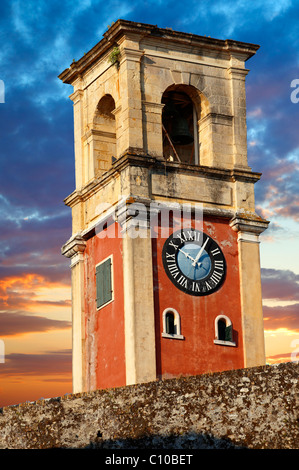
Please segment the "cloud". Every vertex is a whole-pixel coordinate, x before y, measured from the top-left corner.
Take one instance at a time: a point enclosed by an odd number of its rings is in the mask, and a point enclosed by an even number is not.
[[[299,195],[297,187],[297,182],[299,178],[299,171],[298,156],[294,157],[294,153],[299,154],[299,147],[289,155],[287,155],[283,158],[278,158],[265,151],[260,151],[260,156],[264,153],[265,161],[259,166],[263,174],[261,181],[256,187],[256,203],[268,213],[268,217],[273,219],[282,217],[299,222]],[[255,146],[259,146],[257,144],[259,137],[254,137]]]
[[[267,357],[270,359],[278,359],[278,358],[283,360],[286,359],[290,359],[291,353],[287,352],[288,353],[282,353],[270,356]]]
[[[274,355],[270,355],[266,357],[266,362],[269,364],[276,364],[280,363],[291,362],[293,358],[292,357],[292,353],[288,352],[286,353],[282,353]]]
[[[48,377],[52,375],[62,375],[64,376],[71,373],[71,350],[61,350],[63,351],[45,352],[41,354],[28,354],[12,353],[5,356],[5,364],[2,365],[1,375],[5,377],[32,376]],[[54,381],[57,381],[56,376]]]
[[[277,330],[283,328],[294,331],[299,331],[299,275],[289,270],[267,269],[263,268],[261,271],[263,301],[265,305],[263,306],[264,324],[265,330]],[[268,302],[270,299],[273,305],[270,306]],[[276,301],[279,305],[274,305]]]
[[[250,4],[250,11],[248,11],[249,4],[244,0],[228,0],[225,2],[218,0],[211,2],[208,0],[204,0],[200,2],[195,1],[188,2],[188,7],[183,14],[181,8],[176,9],[173,2],[167,2],[167,7],[176,13],[177,17],[176,22],[188,29],[200,29],[202,35],[207,34],[207,35],[214,34],[216,30],[220,36],[227,38],[233,36],[239,39],[239,36],[254,36],[259,29],[261,24],[266,28],[275,26],[275,21],[283,21],[286,16],[290,14],[292,4],[291,0],[287,0],[279,2],[273,2],[273,0],[258,0]],[[159,12],[162,18],[165,16],[165,9]],[[177,4],[179,8],[181,4]],[[245,41],[250,40],[246,38]]]
[[[294,331],[299,332],[299,303],[297,303],[292,305],[280,306],[275,307],[263,306],[264,324],[265,330],[275,330],[283,328]]]
[[[285,300],[292,301],[299,301],[299,275],[289,270],[265,269],[264,267],[261,271],[262,287],[262,291],[263,299]],[[298,321],[299,323],[299,316]]]
[[[60,282],[54,280],[48,281],[48,279],[39,274],[30,272],[20,276],[21,275],[6,277],[0,279],[0,308],[5,309],[14,310],[27,307],[29,310],[34,305],[40,305],[50,303],[53,305],[69,305],[69,299],[63,299],[55,300],[57,292],[63,290],[64,296],[68,291],[68,287]],[[48,296],[47,298],[41,298],[41,294]]]
[[[71,322],[67,321],[50,319],[42,316],[34,315],[30,315],[23,312],[19,312],[13,313],[14,312],[1,311],[1,338],[8,336],[22,335],[27,333],[36,333],[47,332],[55,330],[70,329],[71,327]]]

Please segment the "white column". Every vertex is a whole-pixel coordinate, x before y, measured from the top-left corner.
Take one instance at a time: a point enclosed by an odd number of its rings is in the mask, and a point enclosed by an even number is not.
[[[75,236],[68,241],[62,248],[62,254],[71,259],[71,263],[72,295],[72,367],[73,393],[78,393],[86,390],[85,365],[85,338],[84,295],[84,252],[86,244],[84,240],[79,236]]]
[[[263,232],[267,227],[269,222],[262,219],[244,218],[235,216],[230,223],[232,229],[238,232],[239,271],[240,279],[240,286],[242,317],[243,342],[244,360],[244,367],[253,367],[265,364],[265,355],[264,332],[262,304],[262,296],[260,266],[259,241],[259,234]]]
[[[150,234],[150,230],[147,219],[147,213],[144,214],[144,220],[139,223],[137,229],[131,219],[123,212],[122,217],[124,289],[125,344],[126,372],[126,385],[152,381],[156,380],[156,360],[155,337],[154,300],[152,254],[152,246]]]

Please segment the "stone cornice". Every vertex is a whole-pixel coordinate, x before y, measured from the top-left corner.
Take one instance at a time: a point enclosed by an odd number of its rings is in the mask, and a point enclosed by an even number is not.
[[[231,182],[242,181],[251,183],[255,183],[261,178],[261,173],[253,172],[248,168],[223,169],[219,168],[186,164],[177,162],[167,162],[148,155],[142,155],[138,153],[134,153],[133,149],[127,152],[114,162],[109,170],[103,174],[101,178],[95,178],[80,190],[76,190],[64,200],[65,204],[70,207],[75,206],[79,202],[87,200],[104,186],[117,177],[122,171],[131,166],[147,168],[152,171],[185,174],[194,174],[201,177],[226,181]]]
[[[82,137],[83,142],[84,141],[87,140],[93,136],[105,137],[110,138],[116,138],[116,134],[112,132],[105,131],[93,129],[89,129]]]
[[[229,67],[227,70],[228,73],[231,78],[235,78],[245,80],[246,77],[249,72],[249,70],[236,67]]]
[[[104,33],[102,40],[98,43],[78,61],[75,61],[58,76],[65,83],[72,84],[76,78],[93,65],[97,61],[125,35],[132,35],[132,33],[140,37],[140,39],[146,37],[155,40],[165,40],[169,42],[184,44],[188,46],[197,47],[203,50],[213,50],[224,53],[228,55],[237,54],[246,61],[255,54],[259,47],[258,45],[227,39],[223,40],[175,31],[171,29],[159,28],[155,25],[145,24],[119,19]]]
[[[86,246],[86,242],[80,234],[76,234],[65,243],[61,249],[61,253],[68,258],[72,258],[73,256],[84,252]]]
[[[149,222],[151,213],[158,212],[163,209],[172,209],[176,207],[176,203],[167,202],[163,200],[153,200],[137,196],[130,195],[110,209],[112,210],[104,213],[102,217],[81,232],[77,233],[66,242],[61,251],[64,256],[71,258],[75,255],[84,252],[87,240],[96,233],[97,227],[103,225],[107,219],[114,217],[122,227],[133,217],[128,209],[131,204],[137,204],[140,211],[142,205],[145,211],[141,217],[144,222]],[[247,211],[237,211],[230,209],[207,207],[204,206],[200,209],[204,217],[210,217],[220,219],[226,219],[232,229],[244,237],[245,234],[248,238],[240,238],[241,240],[252,241],[250,237],[255,237],[253,241],[258,241],[258,237],[263,231],[267,229],[269,222],[255,213]],[[190,206],[189,210],[193,213],[198,209],[196,203]]]
[[[102,178],[95,178],[84,187],[79,190],[76,190],[67,197],[64,201],[67,206],[72,207],[77,204],[77,203],[88,199],[91,195],[95,193],[117,176],[123,170],[130,166],[150,167],[154,165],[156,161],[156,158],[148,156],[145,156],[128,152],[114,162],[109,170],[103,174]]]
[[[266,230],[270,222],[262,218],[254,213],[243,211],[238,211],[235,215],[230,222],[230,225],[233,230],[239,232],[244,232],[251,233],[256,235],[260,234]]]

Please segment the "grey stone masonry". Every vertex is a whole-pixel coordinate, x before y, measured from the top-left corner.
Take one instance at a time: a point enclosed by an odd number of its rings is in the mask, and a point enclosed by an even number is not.
[[[10,449],[99,448],[106,449],[228,449],[238,448],[261,449],[299,449],[299,439],[298,376],[299,368],[297,361],[271,366],[264,366],[196,376],[183,377],[124,387],[70,395],[7,407],[0,409],[0,449]]]

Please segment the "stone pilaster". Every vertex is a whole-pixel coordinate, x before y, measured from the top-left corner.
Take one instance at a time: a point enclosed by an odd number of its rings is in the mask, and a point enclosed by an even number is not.
[[[82,143],[81,139],[83,131],[83,97],[84,93],[82,89],[78,89],[69,97],[73,102],[74,126],[74,139],[75,161],[75,170],[76,184],[76,188],[79,189],[84,185],[85,181],[84,169],[83,164],[83,152]]]
[[[230,80],[231,90],[231,99],[232,113],[234,117],[233,124],[233,131],[232,135],[233,143],[234,165],[237,168],[243,168],[248,166],[247,157],[247,135],[246,112],[246,101],[245,80],[249,70],[235,66],[231,66],[227,71]],[[230,63],[234,63],[233,58]]]
[[[252,367],[265,364],[265,351],[263,322],[262,299],[259,244],[259,236],[267,227],[269,222],[257,217],[236,214],[230,223],[231,228],[238,232],[239,266],[241,302],[244,360],[244,367]]]
[[[152,254],[152,243],[149,222],[148,211],[145,205],[136,204],[135,207],[139,209],[138,222],[130,217],[130,206],[125,205],[119,212],[118,222],[122,225],[123,247],[124,298],[125,336],[126,380],[127,385],[156,380],[156,364],[155,331],[153,277]],[[145,211],[141,213],[143,207]]]
[[[125,37],[120,47],[121,53],[121,57],[119,67],[119,80],[122,91],[121,101],[122,99],[121,109],[119,117],[121,125],[118,129],[119,133],[118,137],[119,141],[117,146],[118,156],[123,154],[130,149],[142,153],[144,149],[143,144],[143,130],[142,113],[141,90],[141,79],[140,75],[141,69],[141,59],[143,52],[138,49],[138,42],[135,37],[132,39]]]
[[[62,254],[71,259],[71,266],[72,296],[72,348],[73,354],[72,367],[73,389],[73,393],[81,392],[86,390],[85,367],[84,357],[85,351],[85,335],[84,312],[84,252],[86,244],[82,237],[77,235],[71,238],[62,248]]]

